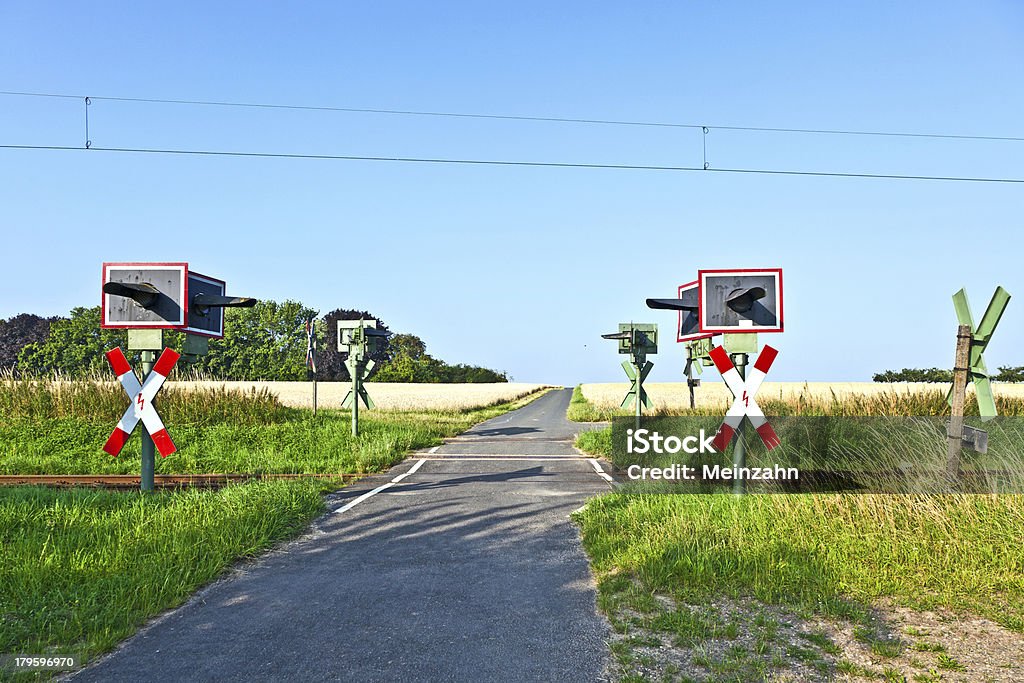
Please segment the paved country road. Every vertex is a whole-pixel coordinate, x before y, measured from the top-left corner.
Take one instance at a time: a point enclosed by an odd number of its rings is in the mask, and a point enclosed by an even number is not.
[[[125,642],[118,650],[72,677],[76,683],[122,681],[592,681],[603,680],[608,625],[595,611],[595,594],[587,562],[569,514],[589,497],[609,489],[590,461],[574,452],[571,439],[580,426],[564,420],[571,390],[551,392],[523,408],[481,424],[433,451],[415,455],[388,473],[362,481],[328,497],[328,511],[303,537],[236,569]]]

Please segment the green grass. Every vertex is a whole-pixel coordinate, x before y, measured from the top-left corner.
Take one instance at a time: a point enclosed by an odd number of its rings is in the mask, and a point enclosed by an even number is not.
[[[629,415],[632,414],[624,410],[607,408],[598,408],[591,402],[583,396],[580,386],[575,386],[567,412],[567,420],[579,422],[606,422],[617,416]]]
[[[159,403],[160,412],[179,450],[167,458],[157,458],[156,474],[215,473],[305,473],[376,472],[396,463],[410,450],[433,445],[476,424],[533,400],[538,393],[511,403],[464,411],[432,412],[361,412],[359,437],[351,437],[349,411],[321,410],[315,418],[310,411],[282,407],[271,394],[234,392],[213,389],[187,392],[188,401],[173,393]],[[97,389],[97,397],[85,390],[87,383],[77,383],[65,394],[66,404],[54,399],[52,389],[25,390],[26,383],[0,383],[0,403],[15,409],[0,424],[0,474],[126,474],[139,472],[141,439],[135,434],[116,459],[102,451],[103,444],[126,405],[123,393],[116,401],[104,399],[105,390]]]
[[[849,660],[843,659],[836,663],[836,671],[851,676],[876,680],[879,676],[878,672],[863,666],[854,663]]]
[[[181,603],[198,587],[210,581],[237,558],[254,556],[275,542],[293,536],[321,511],[324,482],[302,480],[249,483],[220,490],[149,494],[87,490],[57,490],[38,487],[0,488],[0,652],[98,654],[132,633],[147,618]]]
[[[957,660],[953,657],[943,653],[940,653],[937,657],[937,664],[940,669],[955,671],[966,671],[966,668]]]
[[[641,592],[664,592],[695,601],[717,595],[750,596],[769,603],[782,603],[845,618],[861,618],[874,600],[890,596],[896,603],[918,608],[943,607],[985,616],[1017,631],[1024,631],[1024,550],[1019,541],[1024,532],[1024,496],[929,496],[816,494],[780,496],[682,495],[633,495],[617,493],[595,498],[575,515],[600,585],[613,592],[627,576],[639,582]]]
[[[579,432],[575,439],[575,447],[589,454],[600,456],[609,457],[612,455],[612,431],[611,427],[599,429]]]
[[[815,645],[823,651],[832,655],[839,655],[842,651],[826,634],[818,632],[812,633],[801,633],[800,637]]]

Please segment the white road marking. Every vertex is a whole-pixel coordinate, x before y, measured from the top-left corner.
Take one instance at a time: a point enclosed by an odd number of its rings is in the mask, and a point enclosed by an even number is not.
[[[397,483],[406,477],[411,475],[415,473],[424,463],[427,459],[420,459],[414,466],[404,473],[394,478],[391,483]]]
[[[597,474],[609,482],[614,482],[614,479],[604,471],[599,463],[596,459],[590,459],[589,461],[593,466]]]
[[[431,454],[432,454],[437,452],[440,446],[434,446],[427,452]]]
[[[388,488],[394,486],[394,482],[389,482],[363,494],[345,505],[335,510],[334,513],[337,514],[345,512],[364,500],[365,500]]]
[[[416,472],[424,463],[426,459],[420,459],[414,466],[404,473],[397,476],[389,482],[361,495],[355,499],[340,507],[334,510],[334,514],[339,514],[345,512],[361,502],[395,485],[408,476]]]

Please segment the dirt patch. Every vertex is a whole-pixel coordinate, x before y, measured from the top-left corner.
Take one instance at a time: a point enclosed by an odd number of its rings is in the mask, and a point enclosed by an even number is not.
[[[921,681],[1015,683],[1024,681],[1024,634],[1013,632],[987,619],[958,615],[944,610],[918,611],[882,603],[873,612],[869,629],[875,632],[865,635],[864,626],[844,622],[816,620],[813,625],[828,632],[833,641],[842,649],[844,659],[856,665],[881,672],[887,670],[891,680]],[[898,655],[892,656],[881,655],[871,646],[880,641],[892,643]]]
[[[661,594],[648,599],[615,601],[605,609],[615,630],[609,645],[613,655],[611,676],[618,680],[725,681],[853,681],[876,680],[911,683],[977,681],[1005,683],[1024,681],[1024,636],[985,619],[965,617],[939,611],[917,611],[882,603],[866,614],[850,619],[827,618],[753,600],[724,598],[701,604],[689,604]]]

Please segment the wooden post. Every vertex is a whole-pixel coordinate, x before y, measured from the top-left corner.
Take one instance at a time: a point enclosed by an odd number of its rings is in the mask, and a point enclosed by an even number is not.
[[[968,368],[972,335],[971,325],[960,325],[958,328],[952,391],[951,414],[948,432],[947,473],[951,480],[959,479],[960,461],[965,409],[966,389],[968,378]]]

